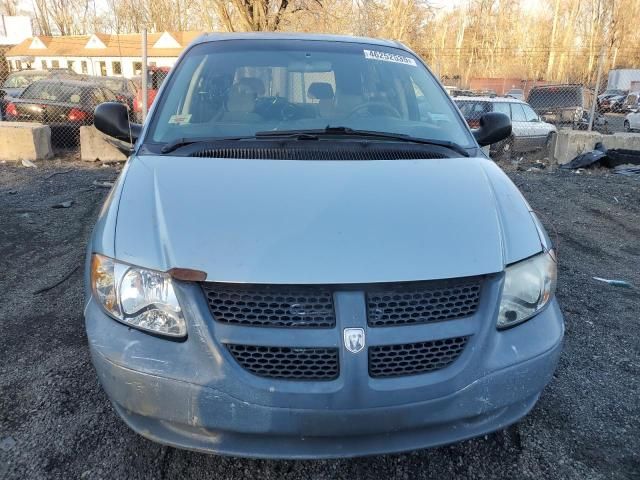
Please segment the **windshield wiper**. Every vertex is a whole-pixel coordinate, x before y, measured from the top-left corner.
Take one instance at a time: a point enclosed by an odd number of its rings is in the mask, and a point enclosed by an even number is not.
[[[254,136],[237,136],[235,137],[208,137],[186,138],[179,138],[169,142],[163,145],[160,151],[163,154],[169,153],[181,147],[197,143],[203,143],[223,141],[232,141],[239,140],[254,139]]]
[[[426,139],[405,134],[353,129],[349,127],[339,126],[328,126],[323,129],[278,130],[268,131],[260,131],[255,134],[255,138],[286,138],[309,139],[317,139],[321,136],[334,136],[357,137],[375,138],[437,146],[448,148],[468,158],[469,154],[465,148],[455,142],[433,139]]]

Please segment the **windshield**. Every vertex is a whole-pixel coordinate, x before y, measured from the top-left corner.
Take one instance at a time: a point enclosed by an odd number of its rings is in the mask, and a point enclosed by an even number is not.
[[[149,135],[153,142],[162,143],[182,139],[210,137],[251,136],[259,132],[284,130],[323,129],[328,126],[407,135],[429,140],[451,141],[469,148],[474,145],[472,138],[446,94],[420,61],[404,50],[363,44],[320,41],[239,40],[214,42],[197,45],[189,52],[176,68],[152,118]]]
[[[3,87],[8,88],[23,88],[28,86],[32,83],[38,80],[45,78],[46,74],[41,75],[23,74],[13,74],[8,77],[3,84]]]
[[[582,97],[580,87],[550,87],[552,88],[537,89],[533,89],[530,93],[527,101],[533,108],[572,107],[582,106]]]

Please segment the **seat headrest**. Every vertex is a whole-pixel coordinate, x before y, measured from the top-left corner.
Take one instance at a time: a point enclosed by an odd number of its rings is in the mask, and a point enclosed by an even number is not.
[[[264,84],[261,79],[254,77],[243,77],[238,80],[237,84],[244,86],[250,89],[258,96],[263,96],[265,93],[265,89]]]
[[[334,92],[333,88],[330,83],[322,82],[315,82],[311,83],[308,89],[308,96],[315,99],[322,100],[330,100],[334,98]]]
[[[255,106],[256,93],[245,85],[238,83],[232,86],[227,101],[227,109],[231,112],[251,112],[254,110]]]

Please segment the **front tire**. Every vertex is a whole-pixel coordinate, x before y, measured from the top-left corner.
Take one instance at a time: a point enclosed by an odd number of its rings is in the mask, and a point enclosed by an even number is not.
[[[511,158],[514,143],[513,136],[508,137],[508,138],[497,143],[492,150],[492,158],[497,161],[509,161]]]

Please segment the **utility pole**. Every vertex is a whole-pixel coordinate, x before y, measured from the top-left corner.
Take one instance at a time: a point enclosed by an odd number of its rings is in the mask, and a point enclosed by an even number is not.
[[[600,53],[598,62],[596,82],[593,101],[592,102],[590,114],[589,118],[588,131],[592,131],[597,103],[597,98],[599,93],[602,73],[602,69],[604,60],[604,53],[605,47],[603,42]]]
[[[145,26],[142,31],[142,73],[141,71],[142,79],[141,83],[142,85],[142,120],[143,124],[146,119],[148,107],[148,79],[147,56],[147,30]]]

